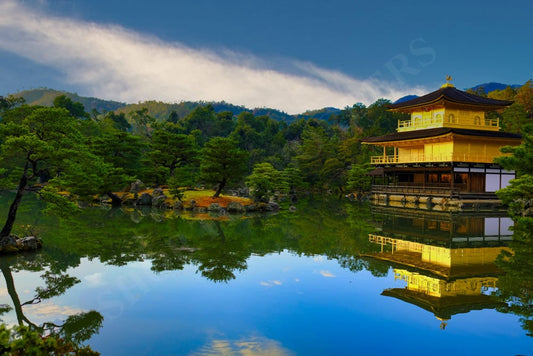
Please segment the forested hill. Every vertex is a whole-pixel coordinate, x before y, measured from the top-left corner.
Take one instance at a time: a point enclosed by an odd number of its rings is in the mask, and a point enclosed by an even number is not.
[[[53,106],[53,101],[57,96],[64,95],[71,99],[74,102],[78,102],[82,104],[87,112],[90,112],[94,109],[101,113],[105,112],[114,111],[122,107],[126,106],[126,104],[121,102],[105,100],[92,97],[87,97],[79,96],[78,94],[46,88],[35,89],[27,90],[12,94],[16,97],[23,97],[28,105],[32,105]]]
[[[252,109],[224,102],[190,102],[190,101],[171,104],[158,101],[147,101],[134,104],[129,104],[113,101],[104,100],[90,97],[85,97],[72,93],[45,88],[21,91],[13,95],[17,97],[23,97],[28,105],[34,105],[53,106],[53,102],[56,97],[60,95],[65,95],[73,101],[83,104],[86,111],[90,113],[94,110],[101,114],[107,112],[114,111],[128,115],[133,112],[146,108],[148,115],[158,120],[169,117],[171,112],[176,112],[181,119],[186,116],[193,110],[199,106],[211,105],[216,113],[227,112],[232,112],[236,116],[243,112],[249,112],[257,116],[265,115],[278,121],[292,122],[301,118],[307,119],[312,118],[327,120],[333,115],[339,114],[342,110],[335,108],[325,108],[318,110],[307,111],[304,113],[296,115],[290,115],[279,110],[268,108],[258,108]]]
[[[20,91],[13,96],[24,98],[27,104],[34,105],[53,106],[54,99],[60,95],[65,95],[73,101],[82,103],[86,112],[103,114],[113,111],[129,115],[134,112],[146,109],[146,114],[157,120],[168,118],[171,113],[175,112],[179,118],[183,118],[190,114],[196,107],[211,105],[216,113],[231,112],[236,116],[243,112],[249,112],[257,116],[265,115],[275,120],[290,123],[302,119],[318,119],[327,121],[340,115],[342,110],[330,107],[317,110],[312,110],[296,115],[290,115],[282,111],[270,108],[260,108],[250,109],[245,107],[224,102],[208,102],[200,101],[194,102],[188,101],[177,103],[166,103],[154,100],[130,104],[89,97],[84,97],[74,93],[45,88]],[[471,87],[468,91],[485,96],[489,93],[503,92],[508,87],[514,91],[521,85],[509,85],[500,83],[490,82]],[[417,96],[409,95],[397,100],[399,102],[411,99]]]

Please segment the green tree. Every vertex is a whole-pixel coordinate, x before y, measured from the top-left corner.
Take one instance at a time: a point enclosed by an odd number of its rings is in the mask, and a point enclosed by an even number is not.
[[[85,110],[83,104],[73,101],[65,95],[60,95],[55,98],[53,102],[53,106],[57,108],[63,108],[67,110],[73,117],[78,118],[89,118],[90,116]]]
[[[526,125],[523,129],[523,143],[519,146],[502,148],[502,152],[512,153],[512,155],[499,157],[496,161],[508,170],[516,170],[517,178],[512,180],[508,186],[498,191],[497,194],[504,204],[509,205],[509,213],[514,221],[513,234],[513,239],[509,246],[513,252],[503,251],[499,258],[498,264],[507,273],[500,280],[495,294],[508,304],[501,311],[519,315],[524,329],[528,331],[528,335],[533,336],[533,221],[533,125]]]
[[[327,159],[333,158],[335,154],[334,149],[334,145],[328,136],[325,130],[321,127],[308,126],[302,133],[302,143],[298,150],[298,154],[295,158],[298,163],[298,167],[302,172],[306,181],[313,185],[317,185],[321,178],[320,173]]]
[[[121,112],[117,114],[113,112],[108,112],[105,116],[103,120],[104,121],[103,126],[107,126],[114,129],[125,132],[129,131],[131,129],[131,125],[127,120],[125,114]]]
[[[22,104],[26,101],[22,97],[18,98],[11,95],[7,97],[0,96],[0,114],[12,108]]]
[[[155,119],[149,115],[148,109],[145,107],[134,111],[130,113],[130,118],[134,125],[134,133],[140,136],[145,138],[150,136],[150,129],[151,125],[155,122]]]
[[[249,153],[237,148],[235,143],[232,139],[219,137],[214,137],[207,142],[204,147],[201,154],[200,174],[202,180],[209,184],[216,184],[217,188],[213,197],[218,197],[226,185],[238,181],[242,179],[247,170],[246,165]]]
[[[297,191],[305,189],[309,186],[304,182],[302,173],[298,168],[288,167],[283,170],[282,175],[282,181],[286,186],[287,191],[285,192],[292,194],[296,194]]]
[[[246,180],[246,184],[252,190],[252,194],[255,200],[258,201],[268,202],[273,193],[278,189],[282,189],[287,183],[282,182],[283,178],[280,171],[276,170],[270,163],[261,163],[255,165],[251,175]]]
[[[339,199],[342,195],[346,181],[346,169],[345,164],[336,158],[330,158],[325,161],[323,166],[320,172],[321,177],[321,181],[330,189],[335,190],[339,193]]]
[[[146,145],[141,138],[130,133],[113,129],[102,134],[96,137],[92,137],[89,143],[89,147],[92,153],[96,155],[106,166],[107,174],[100,177],[100,181],[94,185],[94,194],[107,194],[112,200],[112,206],[120,206],[123,200],[113,192],[123,189],[125,185],[135,180],[136,176],[142,172],[141,162]],[[83,177],[78,177],[79,181],[83,181]]]
[[[41,197],[60,208],[73,207],[63,195],[57,194],[58,189],[69,189],[81,191],[82,187],[90,185],[90,181],[95,181],[97,186],[100,172],[94,172],[94,167],[106,168],[99,165],[98,157],[92,156],[84,144],[84,140],[78,129],[78,120],[71,115],[66,109],[22,106],[8,111],[4,113],[0,122],[0,150],[3,169],[1,173],[3,177],[2,182],[4,186],[16,186],[16,195],[10,207],[6,221],[0,233],[0,248],[15,243],[10,236],[15,221],[18,208],[24,194],[31,184],[49,179],[48,186],[38,192]],[[73,181],[64,178],[75,175],[80,175],[80,170],[87,173],[84,181]]]
[[[155,169],[159,171],[164,171],[163,178],[165,182],[171,177],[175,177],[175,172],[177,168],[195,164],[197,159],[197,149],[194,137],[187,135],[174,133],[158,127],[153,133],[151,139],[149,157]]]
[[[351,191],[356,193],[358,199],[361,199],[364,193],[370,190],[371,184],[371,177],[367,174],[374,168],[368,163],[363,164],[353,164],[348,172],[347,189]]]

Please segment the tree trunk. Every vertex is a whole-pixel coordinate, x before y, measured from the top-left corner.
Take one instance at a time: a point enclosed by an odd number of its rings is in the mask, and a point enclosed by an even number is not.
[[[3,228],[0,232],[0,247],[2,247],[9,243],[10,239],[9,239],[16,217],[18,207],[26,189],[28,181],[27,173],[29,165],[29,162],[26,162],[22,175],[20,179],[15,198],[10,207],[6,221]]]
[[[118,207],[122,206],[122,199],[115,194],[111,192],[107,192],[106,194],[111,198],[111,203],[113,207]]]
[[[214,195],[213,196],[214,198],[218,198],[221,193],[222,189],[225,187],[226,183],[226,178],[222,178],[224,179],[219,183],[216,191]]]
[[[18,324],[22,325],[24,317],[21,305],[20,300],[16,291],[13,279],[10,268],[6,263],[2,263],[0,267],[5,279],[6,283],[6,287],[11,298],[14,306],[17,318]]]

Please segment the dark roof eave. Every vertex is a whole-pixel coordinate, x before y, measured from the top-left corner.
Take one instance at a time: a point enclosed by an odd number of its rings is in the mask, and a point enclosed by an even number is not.
[[[441,136],[451,133],[460,135],[484,137],[515,139],[520,139],[523,137],[519,134],[502,132],[500,131],[473,130],[469,129],[449,128],[435,128],[431,129],[399,132],[376,137],[371,137],[361,140],[362,143],[372,144],[405,140],[425,138]]]
[[[398,110],[406,110],[412,108],[434,104],[440,101],[447,101],[452,103],[459,104],[478,106],[488,109],[488,110],[492,109],[496,110],[511,105],[513,101],[499,100],[483,97],[456,89],[455,87],[444,87],[423,96],[399,103],[389,105],[388,108],[393,111]]]

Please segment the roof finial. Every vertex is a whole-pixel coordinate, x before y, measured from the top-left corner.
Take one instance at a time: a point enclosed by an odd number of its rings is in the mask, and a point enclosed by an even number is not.
[[[451,87],[455,87],[449,82],[453,79],[452,78],[450,75],[446,75],[446,83],[441,86],[442,88]]]

